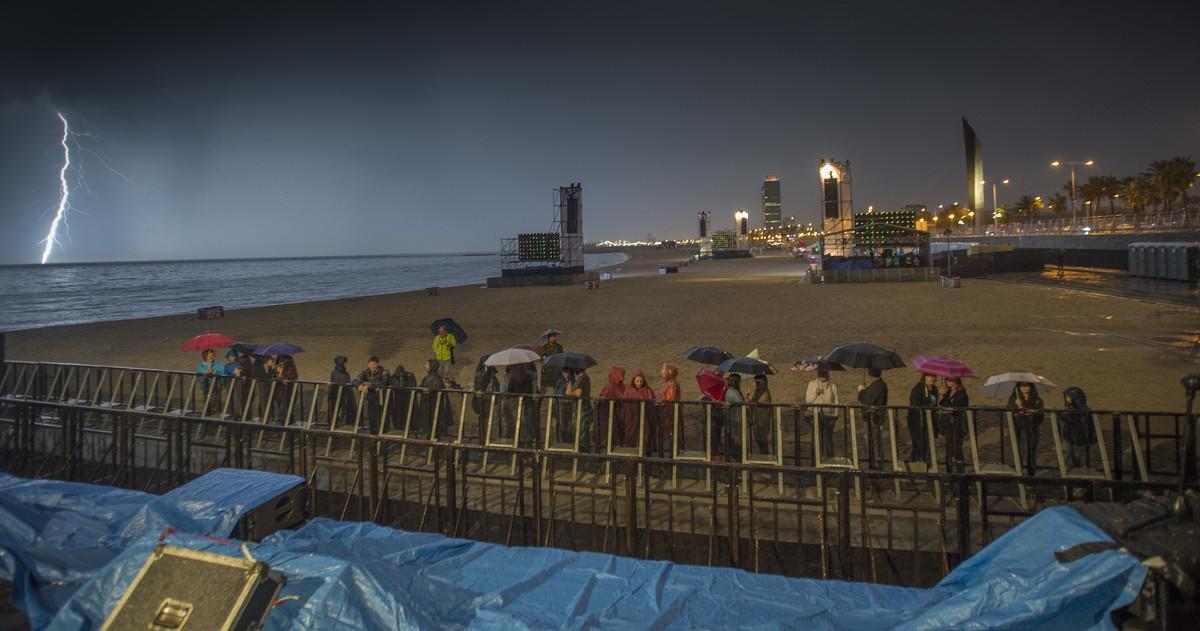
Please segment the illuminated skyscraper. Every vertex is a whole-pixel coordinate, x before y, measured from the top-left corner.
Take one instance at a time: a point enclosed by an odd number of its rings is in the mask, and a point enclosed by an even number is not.
[[[966,207],[975,212],[974,218],[975,222],[974,229],[979,233],[982,229],[985,203],[984,198],[984,182],[982,144],[972,127],[964,117],[962,121],[965,150],[968,189]]]
[[[781,211],[781,196],[780,183],[777,176],[767,176],[763,181],[761,190],[762,198],[762,205],[763,227],[769,230],[782,228]]]

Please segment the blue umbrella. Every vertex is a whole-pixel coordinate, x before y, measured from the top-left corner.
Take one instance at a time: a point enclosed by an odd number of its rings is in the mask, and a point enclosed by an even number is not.
[[[443,318],[435,321],[431,324],[431,331],[436,335],[440,326],[445,326],[448,332],[454,336],[457,343],[461,344],[467,340],[467,334],[463,328],[451,318]]]
[[[281,342],[276,342],[257,347],[254,352],[255,355],[264,356],[293,355],[305,352],[304,349],[295,345]]]

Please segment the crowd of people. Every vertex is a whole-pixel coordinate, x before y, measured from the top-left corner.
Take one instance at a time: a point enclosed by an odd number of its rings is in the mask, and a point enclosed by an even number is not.
[[[473,394],[471,407],[482,423],[492,416],[490,393],[559,395],[551,414],[556,423],[555,439],[563,443],[576,442],[583,452],[605,447],[640,448],[646,453],[670,456],[678,415],[672,407],[683,400],[677,364],[661,363],[656,386],[641,369],[630,373],[622,366],[611,366],[597,398],[593,398],[591,379],[586,368],[548,368],[535,361],[503,366],[502,372],[479,357],[469,390],[455,380],[457,339],[441,326],[432,341],[432,357],[423,363],[418,376],[401,365],[389,372],[374,355],[354,377],[344,356],[336,356],[329,378],[328,415],[334,425],[356,417],[358,404],[368,428],[382,432],[392,429],[427,430],[431,425],[436,390],[466,391]],[[715,402],[712,427],[714,458],[738,459],[741,449],[734,429],[745,409],[749,433],[759,453],[768,454],[775,450],[773,401],[768,374],[754,374],[749,384],[743,384],[743,374],[703,369],[699,374],[722,383],[719,389],[701,389],[701,401]],[[814,429],[814,454],[825,460],[835,457],[835,429],[845,404],[861,405],[870,459],[883,455],[881,440],[890,393],[881,370],[867,369],[853,400],[842,399],[826,365],[817,365],[804,397],[805,417]],[[960,378],[940,378],[922,373],[909,392],[906,423],[910,446],[905,461],[930,463],[930,440],[945,436],[952,461],[963,462],[969,397]],[[230,350],[220,365],[213,350],[204,350],[196,370],[201,388],[207,390],[217,375],[240,381],[264,380],[289,384],[300,379],[292,356],[262,357]],[[1007,403],[1014,416],[1018,447],[1026,474],[1033,474],[1046,406],[1035,383],[1017,383]],[[1063,412],[1058,416],[1070,466],[1083,466],[1089,447],[1097,441],[1084,392],[1077,386],[1063,390]],[[542,436],[538,405],[525,405],[519,413],[508,403],[502,402],[499,431],[527,444],[537,444]],[[535,345],[524,347],[543,359],[565,352],[559,331],[550,328]],[[388,419],[410,418],[411,428],[384,427]],[[386,400],[380,394],[392,388],[396,395]],[[926,411],[932,412],[932,428],[926,421]],[[520,415],[520,430],[513,426]]]

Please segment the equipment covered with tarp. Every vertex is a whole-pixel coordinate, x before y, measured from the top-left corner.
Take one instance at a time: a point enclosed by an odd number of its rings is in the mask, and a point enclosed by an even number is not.
[[[0,580],[11,581],[13,603],[26,614],[34,628],[40,628],[82,584],[135,541],[156,538],[168,528],[207,536],[228,537],[246,512],[303,482],[302,478],[289,475],[219,468],[162,496],[104,486],[51,480],[28,480],[0,474]]]
[[[1101,530],[1068,507],[1042,511],[979,552],[930,589],[793,578],[549,548],[515,548],[391,529],[373,524],[315,519],[296,531],[282,531],[248,547],[252,556],[284,574],[287,581],[265,623],[268,629],[512,628],[670,628],[787,627],[852,629],[998,627],[1112,628],[1109,613],[1134,601],[1146,574],[1139,560],[1118,549],[1103,550],[1062,564],[1054,553],[1086,542],[1111,541]],[[104,619],[159,541],[159,533],[145,532],[112,561],[95,569],[60,608],[42,612],[52,629],[92,628]],[[79,521],[94,520],[92,532],[117,532],[89,507],[81,485],[74,485],[70,510],[47,498],[40,506],[57,508],[56,519],[68,522],[67,513],[79,508]],[[179,533],[164,538],[171,545],[234,556],[242,554],[237,543]],[[28,544],[10,535],[26,524],[6,509],[0,543],[4,549],[6,572],[29,556],[11,557],[9,551]],[[58,550],[67,557],[84,542],[56,539]],[[115,491],[93,486],[99,503]],[[25,518],[42,519],[43,507],[29,508]],[[42,490],[46,497],[57,492],[49,485]],[[37,560],[52,565],[47,554]],[[17,500],[5,496],[5,507]]]

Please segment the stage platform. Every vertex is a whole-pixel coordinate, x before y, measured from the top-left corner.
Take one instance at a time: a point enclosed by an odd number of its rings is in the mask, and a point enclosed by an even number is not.
[[[550,286],[581,285],[590,280],[597,280],[599,276],[598,272],[589,272],[562,274],[537,274],[489,277],[487,281],[487,288],[525,287],[530,286]]]

